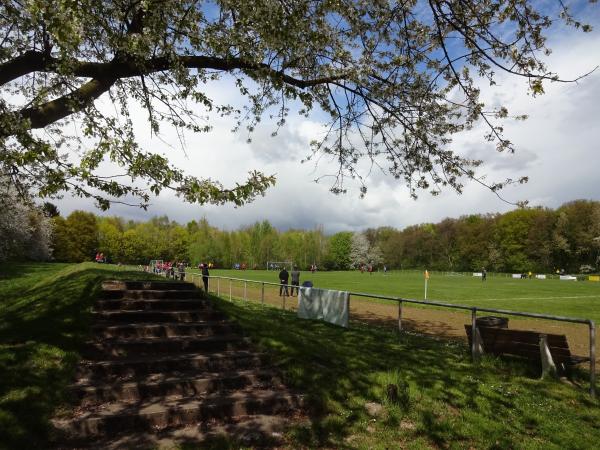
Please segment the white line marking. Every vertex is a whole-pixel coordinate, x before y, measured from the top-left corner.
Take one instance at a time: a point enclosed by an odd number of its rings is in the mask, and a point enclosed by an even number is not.
[[[569,299],[592,298],[599,298],[600,300],[600,295],[588,295],[584,296],[575,296],[553,297],[523,297],[517,298],[513,297],[497,298],[485,298],[480,300],[486,301],[511,300],[532,300],[555,299]]]

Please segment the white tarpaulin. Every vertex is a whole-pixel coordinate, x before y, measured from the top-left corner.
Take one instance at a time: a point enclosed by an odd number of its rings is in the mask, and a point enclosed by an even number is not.
[[[317,319],[332,323],[344,327],[348,327],[349,313],[349,296],[348,292],[313,288],[300,289],[298,300],[298,317],[306,319]]]
[[[573,281],[577,281],[577,277],[569,275],[561,275],[560,278],[560,280]]]

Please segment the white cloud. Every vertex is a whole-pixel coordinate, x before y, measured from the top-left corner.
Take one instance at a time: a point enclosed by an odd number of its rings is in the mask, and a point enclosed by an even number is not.
[[[317,185],[312,180],[331,171],[335,168],[323,158],[315,170],[312,163],[300,164],[299,160],[310,153],[309,142],[322,131],[320,123],[299,117],[291,117],[275,138],[269,136],[275,128],[274,122],[261,124],[248,145],[245,133],[231,134],[232,121],[226,118],[215,118],[213,131],[206,134],[186,134],[187,151],[173,150],[151,135],[141,110],[135,117],[142,144],[160,153],[165,153],[174,164],[199,177],[209,177],[227,184],[243,181],[248,170],[259,169],[268,174],[276,174],[279,182],[263,197],[242,208],[188,205],[170,194],[159,196],[147,212],[115,205],[109,212],[137,220],[163,214],[182,222],[206,216],[213,225],[229,229],[266,219],[279,228],[311,228],[322,223],[327,231],[354,230],[387,225],[401,228],[416,223],[437,221],[466,214],[508,211],[512,207],[481,186],[471,182],[460,197],[449,191],[435,198],[423,191],[418,201],[411,200],[402,184],[373,170],[367,180],[369,191],[365,200],[358,199],[358,185],[349,185],[350,193],[340,196],[330,194],[327,179]],[[484,129],[480,126],[454,139],[461,153],[487,161],[481,171],[490,182],[527,175],[531,178],[528,184],[507,188],[502,194],[511,201],[528,199],[532,205],[555,207],[566,201],[578,198],[600,199],[600,176],[597,160],[600,147],[600,73],[594,73],[575,84],[552,83],[547,86],[545,95],[535,98],[527,94],[525,80],[499,75],[499,85],[493,88],[482,84],[482,97],[491,104],[502,103],[514,114],[529,114],[529,121],[507,123],[505,134],[514,142],[518,150],[514,155],[496,152],[495,148],[483,139]],[[557,36],[548,65],[565,78],[575,77],[600,64],[600,35],[575,33]],[[92,203],[79,199],[65,199],[58,204],[64,214],[78,208],[93,210]],[[217,96],[234,98],[229,84],[211,85],[211,92]],[[162,138],[177,148],[177,135],[167,128]]]

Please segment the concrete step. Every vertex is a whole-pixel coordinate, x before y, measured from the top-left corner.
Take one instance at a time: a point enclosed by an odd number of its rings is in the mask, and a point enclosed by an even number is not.
[[[103,290],[143,290],[147,289],[152,290],[195,290],[197,289],[195,285],[189,282],[165,280],[140,281],[136,280],[135,281],[129,280],[122,281],[118,280],[110,280],[102,283]]]
[[[175,355],[160,355],[142,356],[133,358],[98,361],[84,361],[77,369],[76,377],[92,380],[102,379],[106,382],[117,379],[123,380],[139,378],[151,374],[167,373],[173,376],[194,371],[208,371],[215,372],[220,371],[243,370],[258,367],[265,361],[265,354],[244,350],[234,350],[221,352],[183,353]]]
[[[111,433],[108,437],[93,439],[82,439],[78,441],[64,442],[55,446],[56,449],[120,450],[125,449],[146,449],[169,450],[177,448],[279,448],[284,442],[283,438],[284,433],[290,422],[290,418],[286,416],[258,415],[240,416],[226,423],[205,423],[190,425],[174,429],[167,429],[154,433],[135,431],[131,432]]]
[[[218,336],[196,337],[148,338],[128,339],[107,339],[99,341],[91,341],[86,344],[83,354],[92,359],[100,357],[111,356],[115,357],[120,356],[143,355],[190,352],[209,351],[213,352],[240,349],[245,348],[248,344],[247,340],[236,334],[227,334]]]
[[[76,418],[53,421],[54,426],[67,439],[85,439],[127,431],[135,431],[156,432],[164,429],[217,420],[223,422],[234,421],[236,417],[258,414],[287,414],[301,405],[302,398],[286,391],[276,390],[257,390],[246,392],[235,391],[227,394],[218,393],[195,398],[173,399],[156,398],[147,400],[133,405],[121,403],[104,404],[97,408],[85,408]]]
[[[162,430],[159,434],[141,433],[125,433],[114,435],[109,438],[96,441],[81,448],[100,450],[142,449],[171,450],[177,448],[226,448],[280,448],[283,443],[283,434],[291,419],[285,416],[257,415],[239,417],[233,422],[225,424],[207,424],[191,425],[173,430]]]
[[[94,310],[99,311],[119,311],[142,310],[146,311],[151,310],[157,310],[170,311],[168,310],[180,311],[191,310],[211,307],[211,302],[206,299],[194,298],[180,299],[119,299],[99,300],[95,301]]]
[[[154,322],[152,323],[179,322],[186,323],[210,320],[222,320],[226,318],[223,313],[207,308],[201,309],[182,311],[164,311],[160,310],[156,311],[136,310],[138,311],[92,311],[92,320],[96,323],[128,323],[141,322],[145,323]]]
[[[271,372],[250,370],[220,373],[188,374],[182,377],[169,374],[154,374],[133,381],[117,382],[111,384],[95,385],[85,381],[71,386],[71,391],[75,398],[79,400],[80,406],[84,407],[117,401],[127,403],[139,402],[154,397],[167,396],[172,398],[177,397],[193,397],[210,393],[237,390],[250,386],[260,389],[282,388],[281,380]]]
[[[196,290],[180,290],[175,289],[171,290],[104,290],[100,297],[102,300],[119,299],[182,299],[203,298],[203,291],[195,289]]]
[[[229,334],[239,330],[239,327],[230,322],[222,320],[223,321],[209,321],[182,323],[177,322],[169,323],[136,323],[112,325],[101,324],[93,325],[92,330],[95,337],[102,338],[133,338],[156,337],[197,336],[210,336],[220,334]]]

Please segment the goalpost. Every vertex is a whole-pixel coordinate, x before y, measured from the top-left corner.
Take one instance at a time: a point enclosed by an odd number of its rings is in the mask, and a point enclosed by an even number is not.
[[[279,270],[283,268],[284,267],[290,268],[290,270],[293,266],[293,261],[267,261],[267,270]]]

